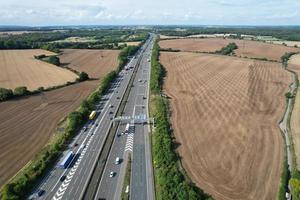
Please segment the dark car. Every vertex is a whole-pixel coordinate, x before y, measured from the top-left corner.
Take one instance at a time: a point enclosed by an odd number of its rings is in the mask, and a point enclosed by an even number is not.
[[[37,196],[40,197],[45,193],[45,190],[41,190],[43,189],[39,190],[37,193]]]
[[[61,177],[60,180],[62,183],[66,178],[65,174],[64,176]]]
[[[78,143],[76,143],[73,145],[74,147],[78,146]]]

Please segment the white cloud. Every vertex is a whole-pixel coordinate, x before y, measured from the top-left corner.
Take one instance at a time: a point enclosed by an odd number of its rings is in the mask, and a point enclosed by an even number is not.
[[[14,0],[0,0],[0,23],[6,25],[10,24],[23,25],[51,25],[96,24],[164,24],[214,24],[218,25],[237,24],[242,25],[267,24],[274,25],[279,24],[299,24],[300,16],[298,9],[300,6],[300,1],[294,0],[267,0],[263,1],[257,0],[214,0],[210,1],[202,0],[154,0],[150,1],[142,0],[62,0],[58,1],[48,0],[28,0],[24,1]]]

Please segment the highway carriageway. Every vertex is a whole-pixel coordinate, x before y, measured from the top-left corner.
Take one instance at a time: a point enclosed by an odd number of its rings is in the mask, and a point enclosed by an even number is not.
[[[87,184],[94,167],[97,161],[98,156],[100,153],[103,146],[113,119],[119,106],[133,72],[133,70],[127,70],[129,71],[122,70],[116,79],[111,85],[107,92],[96,106],[97,115],[95,119],[86,123],[87,130],[82,129],[78,135],[74,138],[72,142],[56,164],[54,168],[50,171],[35,190],[34,194],[39,190],[44,190],[45,192],[39,199],[51,199],[55,200],[60,199],[80,199],[84,192],[84,188]],[[72,161],[66,169],[62,169],[57,167],[60,162],[64,159],[64,157],[69,150],[73,151],[75,155]],[[137,58],[133,57],[128,64],[131,67],[136,67]],[[62,180],[60,177],[66,177]]]
[[[100,182],[98,186],[96,195],[92,198],[96,200],[100,199],[113,200],[121,199],[121,196],[126,169],[126,164],[130,153],[132,160],[130,188],[130,200],[153,200],[154,198],[153,169],[152,171],[152,158],[150,144],[150,128],[148,124],[135,123],[133,128],[132,126],[127,134],[120,134],[125,132],[125,127],[128,122],[119,123],[115,136]],[[152,34],[144,50],[139,64],[138,69],[131,88],[127,103],[126,103],[123,115],[128,116],[142,115],[146,114],[148,116],[149,85],[150,81],[150,72],[151,68],[149,60],[151,59],[151,52],[153,45],[154,37]],[[116,157],[119,157],[121,161],[120,164],[115,164]],[[114,177],[110,177],[110,172],[115,172]],[[89,198],[84,199],[92,199],[90,195]]]

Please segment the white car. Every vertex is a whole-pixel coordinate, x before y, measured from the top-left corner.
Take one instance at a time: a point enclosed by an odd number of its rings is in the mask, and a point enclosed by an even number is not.
[[[116,165],[120,164],[120,158],[118,157],[116,157],[115,163]]]
[[[110,178],[114,177],[115,173],[112,171],[111,171],[109,176]]]

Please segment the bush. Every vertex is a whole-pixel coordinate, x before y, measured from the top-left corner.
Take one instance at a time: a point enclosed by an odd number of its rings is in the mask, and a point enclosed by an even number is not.
[[[27,87],[23,86],[15,88],[13,94],[16,96],[24,96],[29,94],[30,93],[27,89]]]
[[[47,62],[51,64],[53,64],[57,66],[60,66],[60,59],[56,56],[49,56],[48,59],[46,59]]]
[[[292,195],[294,200],[299,200],[300,198],[300,180],[293,178],[289,180],[289,182],[292,188]]]
[[[234,43],[230,43],[225,47],[224,47],[220,50],[216,51],[217,54],[228,55],[233,54],[235,49],[238,49],[238,46]]]
[[[0,100],[3,101],[9,99],[13,97],[13,91],[11,89],[1,88],[0,89]]]
[[[89,75],[85,72],[80,72],[79,77],[79,81],[84,81],[89,79]]]
[[[283,62],[286,66],[287,64],[287,63],[291,56],[295,55],[297,53],[295,52],[288,52],[290,53],[285,53],[281,58],[282,64]]]
[[[45,54],[41,54],[41,55],[34,56],[34,58],[38,59],[42,59],[46,57],[46,55]]]

